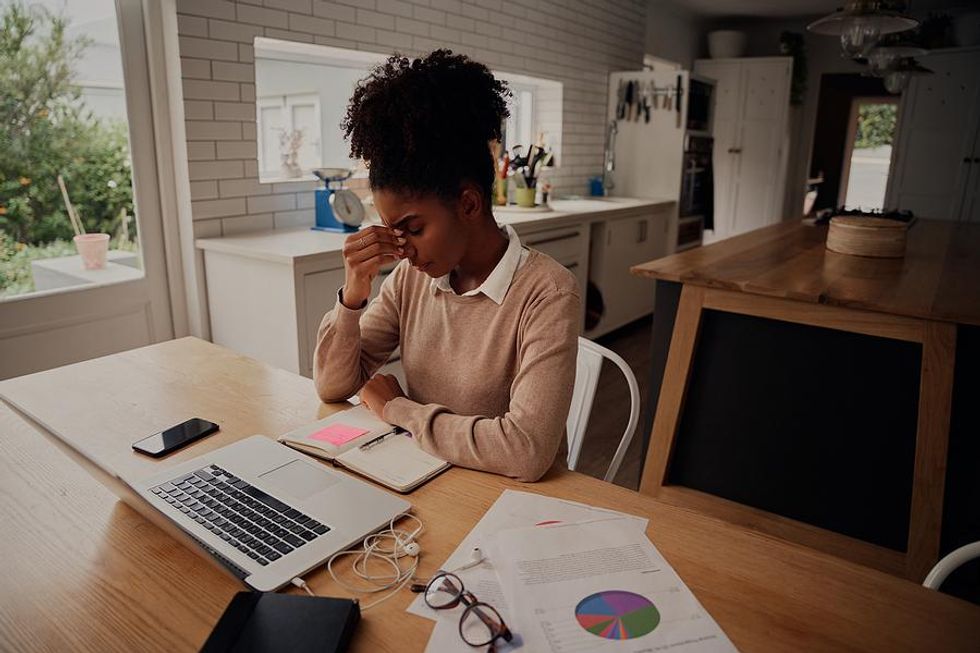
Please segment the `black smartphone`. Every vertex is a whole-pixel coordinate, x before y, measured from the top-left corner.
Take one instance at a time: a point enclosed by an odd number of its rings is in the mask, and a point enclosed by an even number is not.
[[[199,418],[192,418],[184,422],[149,436],[133,443],[132,447],[137,451],[153,457],[161,457],[214,432],[219,431],[219,426],[212,422]]]

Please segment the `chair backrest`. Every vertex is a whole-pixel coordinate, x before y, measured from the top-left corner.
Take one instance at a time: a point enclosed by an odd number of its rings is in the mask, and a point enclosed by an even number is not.
[[[567,423],[568,455],[567,461],[569,469],[576,469],[594,400],[603,360],[608,359],[620,369],[626,378],[631,398],[631,408],[625,431],[604,477],[604,481],[612,481],[617,473],[634,434],[638,422],[640,401],[638,385],[634,374],[624,359],[614,352],[585,338],[579,337],[576,376]]]
[[[950,574],[967,562],[980,557],[980,541],[978,541],[958,548],[945,556],[938,562],[929,573],[923,583],[924,586],[931,589],[939,590],[942,584]]]

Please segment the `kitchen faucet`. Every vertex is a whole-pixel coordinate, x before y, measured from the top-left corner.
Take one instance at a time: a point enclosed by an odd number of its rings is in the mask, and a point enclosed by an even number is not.
[[[614,119],[609,121],[607,128],[602,181],[603,183],[603,193],[608,196],[615,185],[613,178],[611,173],[615,170],[615,147],[616,135],[618,130],[617,121]]]

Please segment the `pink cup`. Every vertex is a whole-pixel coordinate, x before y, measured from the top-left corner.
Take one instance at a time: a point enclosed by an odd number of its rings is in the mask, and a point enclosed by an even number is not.
[[[101,269],[106,266],[109,238],[109,234],[99,233],[87,234],[76,235],[73,240],[80,255],[85,269]]]

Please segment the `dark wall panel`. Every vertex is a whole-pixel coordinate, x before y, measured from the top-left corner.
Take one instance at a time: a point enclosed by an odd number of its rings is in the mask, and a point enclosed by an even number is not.
[[[696,489],[900,551],[907,548],[916,430],[921,352],[919,344],[710,310],[703,312],[701,333],[693,362],[689,388],[668,473],[668,482]]]

